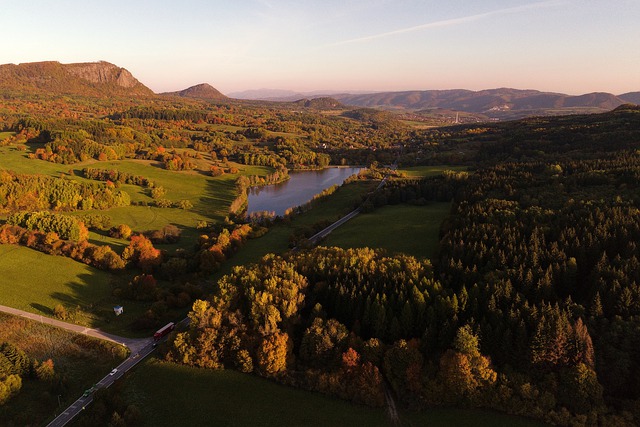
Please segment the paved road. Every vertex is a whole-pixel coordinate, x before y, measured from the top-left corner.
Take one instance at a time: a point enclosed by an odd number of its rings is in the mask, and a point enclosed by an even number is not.
[[[118,366],[116,367],[116,371],[107,375],[86,392],[52,421],[46,427],[62,427],[68,423],[90,404],[93,400],[93,395],[95,391],[103,388],[107,388],[151,353],[155,349],[152,338],[144,339],[145,344]]]
[[[311,244],[315,245],[329,234],[334,230],[356,216],[360,213],[361,208],[358,208],[346,215],[308,239]]]
[[[69,331],[120,344],[127,346],[131,350],[131,355],[116,368],[115,372],[108,374],[86,392],[50,423],[46,427],[61,427],[65,425],[81,412],[85,407],[93,401],[93,394],[96,390],[108,387],[152,352],[155,348],[153,345],[153,338],[126,338],[104,332],[100,330],[72,324],[40,315],[5,306],[0,305],[0,312],[2,312],[58,327]],[[182,323],[188,324],[188,318],[182,321]]]
[[[69,323],[44,316],[5,306],[0,305],[0,312],[4,312],[10,314],[30,319],[42,323],[51,325],[74,332],[124,345],[130,349],[132,353],[137,352],[149,342],[149,338],[126,338],[104,332],[98,329],[90,328]]]

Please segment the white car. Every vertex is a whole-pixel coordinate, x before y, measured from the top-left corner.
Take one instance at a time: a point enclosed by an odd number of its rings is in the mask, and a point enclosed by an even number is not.
[[[111,376],[112,376],[117,373],[118,369],[117,371],[117,368],[115,368],[108,374]]]

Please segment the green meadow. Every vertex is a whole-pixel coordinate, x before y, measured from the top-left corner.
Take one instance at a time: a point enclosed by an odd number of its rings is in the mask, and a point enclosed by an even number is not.
[[[94,303],[110,293],[109,274],[73,260],[69,258],[49,255],[24,247],[16,245],[0,245],[0,263],[2,267],[2,274],[0,278],[0,298],[1,304],[29,311],[39,310],[33,306],[51,308],[62,301],[73,304],[86,305]]]
[[[144,313],[149,304],[136,301],[122,301],[112,295],[112,280],[126,280],[126,277],[96,269],[66,257],[48,255],[25,247],[14,245],[0,245],[0,267],[2,271],[0,278],[0,304],[49,317],[54,317],[53,308],[60,303],[65,308],[68,316],[65,321],[89,327],[98,327],[106,331],[126,336],[148,336],[147,332],[132,332],[129,325]],[[116,317],[113,312],[113,305],[122,305],[126,308],[123,314]]]
[[[369,408],[318,393],[287,387],[256,376],[229,370],[205,370],[153,360],[149,360],[137,367],[125,385],[123,396],[127,402],[134,404],[141,410],[147,423],[157,427],[182,425],[251,426],[269,427],[274,426],[376,426],[387,427],[391,425],[383,408]],[[400,412],[400,425],[441,427],[448,426],[539,426],[544,425],[530,420],[484,411],[449,409],[440,409],[421,412]]]
[[[0,132],[0,141],[4,140],[5,139],[15,135],[15,132]]]
[[[466,166],[452,166],[443,165],[439,166],[417,166],[398,169],[398,172],[405,175],[410,178],[420,178],[439,175],[446,170],[459,171],[464,171],[468,169]]]
[[[332,232],[321,244],[325,246],[336,246],[344,248],[366,247],[375,248],[383,248],[392,253],[404,253],[418,257],[430,258],[436,255],[439,242],[439,233],[441,224],[450,212],[451,204],[447,203],[432,203],[425,206],[403,205],[387,205],[370,212],[361,214]]]

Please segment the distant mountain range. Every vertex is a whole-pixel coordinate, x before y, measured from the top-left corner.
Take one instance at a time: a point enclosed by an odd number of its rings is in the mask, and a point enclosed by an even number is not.
[[[419,91],[387,92],[359,95],[344,94],[331,96],[344,104],[365,107],[393,109],[404,109],[419,110],[440,108],[484,114],[501,111],[527,111],[561,109],[589,108],[609,110],[626,103],[638,103],[640,96],[638,92],[623,94],[618,96],[608,93],[592,93],[576,96],[557,93],[542,92],[534,90],[521,90],[505,88],[478,91],[462,90],[435,90]]]
[[[321,91],[299,92],[289,90],[273,89],[267,89],[263,88],[229,93],[229,97],[236,99],[249,100],[256,100],[282,102],[290,102],[302,99],[310,99],[335,94],[337,91]],[[368,93],[366,92],[350,92],[353,93]]]
[[[626,103],[640,104],[640,92],[634,92],[618,95],[598,92],[575,96],[567,94],[505,88],[488,90],[476,91],[460,89],[365,93],[323,93],[345,105],[392,110],[401,110],[420,111],[438,109],[484,114],[488,116],[522,115],[538,113],[545,114],[555,111],[559,112],[584,109],[607,111]],[[253,91],[238,92],[230,95],[236,98],[288,102],[313,97],[313,93],[301,93],[279,90],[260,89]]]
[[[631,92],[624,94],[619,96],[619,97],[627,102],[640,105],[640,92]]]
[[[214,101],[225,101],[231,99],[243,99],[293,102],[302,107],[323,109],[340,108],[340,104],[350,106],[402,111],[412,114],[428,114],[434,111],[455,111],[471,113],[482,118],[515,118],[530,115],[563,114],[575,112],[588,112],[607,111],[626,103],[640,104],[640,92],[631,92],[619,95],[598,92],[575,96],[557,93],[505,88],[475,91],[461,89],[366,93],[332,93],[335,91],[298,92],[282,90],[263,89],[232,93],[229,98],[207,83],[202,83],[180,91],[160,94]],[[32,63],[0,65],[0,89],[28,93],[76,94],[90,96],[120,96],[135,97],[156,95],[125,69],[104,61],[98,62],[66,64],[49,61]]]
[[[0,65],[0,89],[31,93],[44,92],[55,94],[74,94],[90,96],[154,96],[153,91],[141,83],[127,70],[107,62],[62,64],[54,61],[17,64],[8,64]]]

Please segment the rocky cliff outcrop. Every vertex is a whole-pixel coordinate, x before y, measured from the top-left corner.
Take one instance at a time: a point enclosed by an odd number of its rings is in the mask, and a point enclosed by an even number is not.
[[[28,92],[35,92],[44,91],[56,94],[73,94],[91,96],[148,96],[153,95],[152,91],[137,80],[128,70],[104,61],[88,63],[81,63],[63,64],[53,61],[26,63],[17,65],[11,64],[0,65],[0,89]]]
[[[66,68],[69,73],[75,76],[93,83],[97,83],[104,84],[113,83],[121,87],[128,88],[132,88],[141,83],[127,70],[110,63],[101,61],[97,63],[85,63],[67,64]]]

